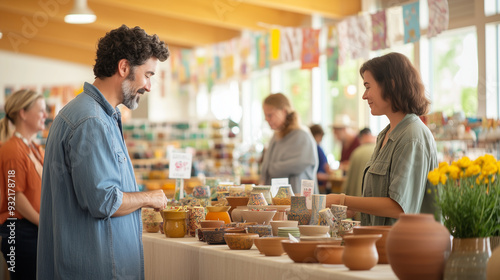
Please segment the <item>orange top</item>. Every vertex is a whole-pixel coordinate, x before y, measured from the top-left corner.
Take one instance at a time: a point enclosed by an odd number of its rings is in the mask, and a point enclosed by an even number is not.
[[[7,189],[23,193],[36,211],[40,212],[41,186],[41,173],[40,176],[33,160],[37,161],[38,167],[43,166],[44,152],[38,145],[34,144],[29,147],[19,138],[14,136],[0,146],[0,224],[4,223],[8,217],[15,217],[19,219],[24,218],[18,211],[14,211],[14,215],[10,216],[8,208],[10,200],[10,205],[15,207],[14,192]],[[13,188],[8,188],[10,183]],[[30,159],[30,153],[32,156]]]

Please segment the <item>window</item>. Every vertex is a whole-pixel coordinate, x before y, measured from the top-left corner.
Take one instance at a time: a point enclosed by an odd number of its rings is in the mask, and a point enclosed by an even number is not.
[[[486,118],[500,118],[500,102],[499,97],[500,93],[499,89],[500,75],[499,67],[500,63],[499,57],[500,39],[500,25],[496,24],[490,24],[486,26],[486,95]]]

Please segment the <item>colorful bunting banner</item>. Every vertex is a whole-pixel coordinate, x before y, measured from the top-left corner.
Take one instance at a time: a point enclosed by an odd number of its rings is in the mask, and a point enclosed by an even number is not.
[[[301,61],[302,61],[301,69],[311,69],[319,66],[319,35],[320,29],[316,30],[311,28],[303,28],[302,31],[303,36],[302,53],[302,57]]]
[[[334,81],[338,81],[339,54],[338,34],[336,26],[329,26],[327,30],[328,34],[327,35],[327,45],[326,49],[327,67],[327,72],[328,80]]]
[[[444,30],[448,29],[449,17],[449,8],[447,0],[428,0],[429,14],[429,22],[427,36],[429,38],[435,37]]]
[[[281,31],[280,57],[282,62],[290,62],[298,60],[301,58],[302,46],[302,30],[298,28],[282,28]]]
[[[279,60],[280,44],[280,30],[278,29],[271,29],[271,60]]]
[[[258,70],[265,69],[269,67],[269,36],[270,35],[267,34],[263,35],[257,35],[255,38],[256,67]]]
[[[372,50],[376,50],[383,49],[387,48],[387,42],[386,44],[387,39],[386,35],[387,35],[386,15],[385,11],[381,11],[371,15],[372,27],[372,31],[373,35],[372,40]]]
[[[419,13],[419,2],[415,2],[403,6],[404,34],[404,43],[411,43],[419,41],[420,36]]]

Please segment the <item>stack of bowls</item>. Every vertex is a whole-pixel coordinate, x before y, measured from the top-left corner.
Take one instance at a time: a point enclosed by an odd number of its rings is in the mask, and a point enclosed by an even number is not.
[[[279,227],[278,230],[278,237],[289,237],[288,233],[295,237],[300,237],[300,232],[298,227]]]

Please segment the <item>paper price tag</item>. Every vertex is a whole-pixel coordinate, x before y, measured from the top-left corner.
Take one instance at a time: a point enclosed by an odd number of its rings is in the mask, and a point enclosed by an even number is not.
[[[312,196],[314,189],[314,181],[312,180],[302,180],[301,183],[301,196],[305,196],[306,198],[306,205],[308,209],[311,209],[312,207]]]
[[[278,191],[280,186],[288,185],[289,183],[288,178],[273,178],[275,179],[271,179],[271,191],[272,197],[276,196],[276,195]]]
[[[177,153],[173,152],[170,154],[169,171],[169,178],[180,178],[189,179],[191,175],[192,158],[192,154],[188,153]]]

